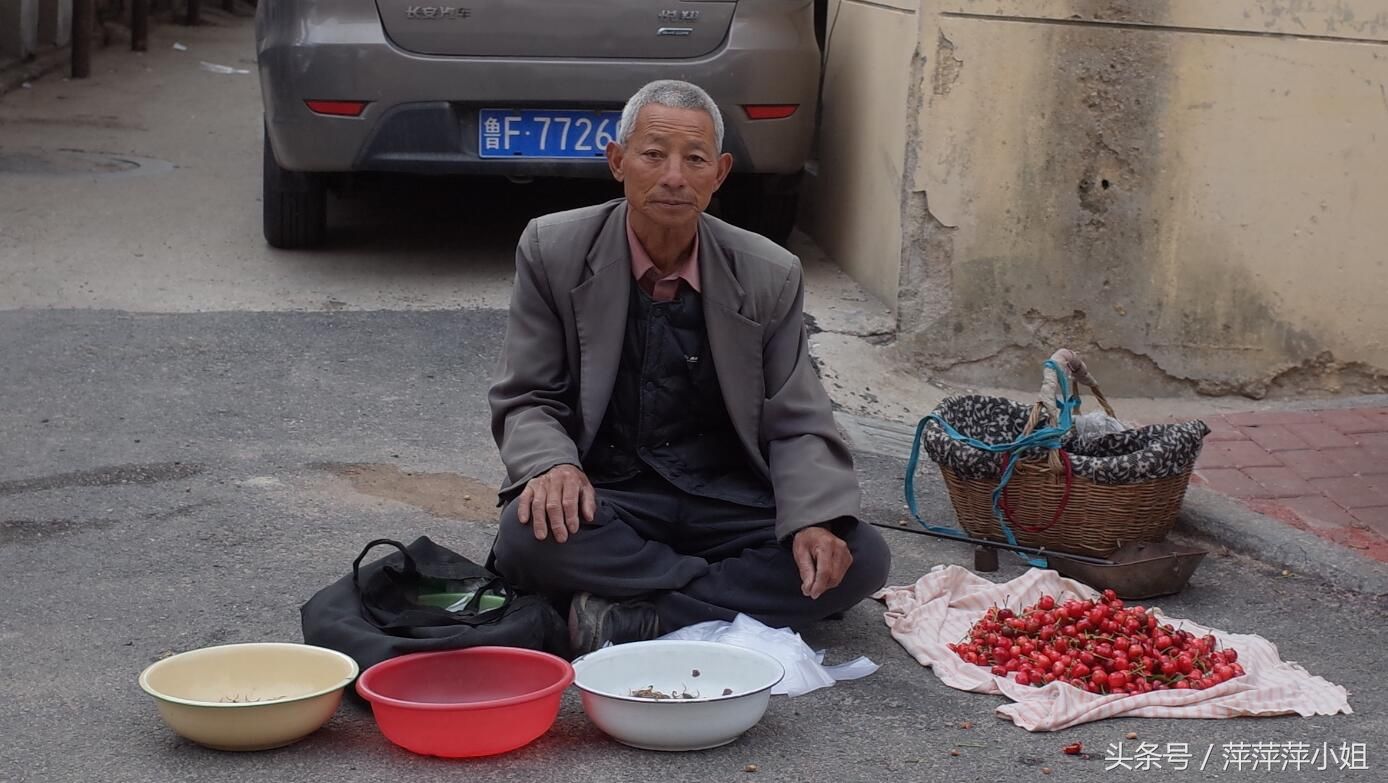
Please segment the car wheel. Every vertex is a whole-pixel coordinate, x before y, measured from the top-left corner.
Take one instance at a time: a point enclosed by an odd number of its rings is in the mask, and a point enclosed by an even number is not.
[[[781,245],[785,245],[795,224],[798,211],[801,174],[789,175],[743,175],[730,180],[719,193],[722,217],[735,225],[762,235]]]
[[[264,140],[263,161],[263,229],[265,238],[272,247],[283,249],[306,249],[321,246],[326,235],[326,213],[327,191],[324,174],[288,171],[277,163],[266,132]]]

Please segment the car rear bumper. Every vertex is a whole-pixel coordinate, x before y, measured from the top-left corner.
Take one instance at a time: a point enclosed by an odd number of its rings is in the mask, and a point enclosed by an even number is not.
[[[801,171],[812,143],[820,58],[809,13],[804,13],[790,26],[783,17],[735,20],[724,46],[709,56],[692,60],[615,61],[445,57],[410,54],[392,45],[378,24],[324,25],[269,25],[263,30],[258,57],[267,128],[278,163],[295,171],[383,171],[440,174],[491,174],[511,176],[607,176],[604,160],[483,159],[478,155],[477,110],[533,107],[619,109],[636,90],[653,79],[674,78],[695,82],[710,92],[725,113],[727,150],[734,155],[738,172],[789,173]],[[310,99],[370,101],[360,118],[330,117],[312,113],[303,102]],[[752,121],[740,108],[750,104],[799,104],[796,113],[787,119]]]

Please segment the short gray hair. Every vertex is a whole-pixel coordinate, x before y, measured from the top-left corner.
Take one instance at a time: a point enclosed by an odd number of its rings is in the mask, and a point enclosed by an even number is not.
[[[656,105],[670,108],[702,111],[710,115],[714,128],[717,151],[721,152],[724,138],[724,121],[718,106],[705,90],[691,83],[675,80],[661,80],[649,83],[638,91],[626,104],[623,110],[617,132],[617,142],[624,146],[628,143],[640,112],[647,106]]]

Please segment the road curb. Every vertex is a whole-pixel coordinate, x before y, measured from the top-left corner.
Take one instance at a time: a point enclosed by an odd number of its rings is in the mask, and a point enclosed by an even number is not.
[[[70,52],[69,48],[65,46],[50,49],[38,54],[33,60],[25,62],[0,70],[0,96],[19,88],[25,83],[33,81],[62,68],[69,62]]]
[[[1257,512],[1235,499],[1202,487],[1193,486],[1188,489],[1177,523],[1177,530],[1201,537],[1230,550],[1300,575],[1318,579],[1338,588],[1374,595],[1388,594],[1388,565]]]

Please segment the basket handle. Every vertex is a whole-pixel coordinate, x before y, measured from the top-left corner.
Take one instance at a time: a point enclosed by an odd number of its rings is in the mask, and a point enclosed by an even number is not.
[[[1052,355],[1051,360],[1064,369],[1071,379],[1070,388],[1066,392],[1077,401],[1081,398],[1079,388],[1081,384],[1089,388],[1106,413],[1111,417],[1118,418],[1087,366],[1077,353],[1069,349],[1061,348]],[[1038,397],[1038,404],[1045,406],[1055,416],[1054,401],[1062,397],[1059,377],[1049,365],[1043,368],[1043,381]]]
[[[1063,368],[1070,380],[1067,398],[1074,400],[1076,412],[1080,407],[1080,384],[1086,385],[1093,393],[1095,398],[1110,417],[1117,418],[1116,414],[1082,359],[1073,350],[1061,348],[1053,354],[1050,361]],[[1052,421],[1058,420],[1059,414],[1054,404],[1057,399],[1062,399],[1060,388],[1062,382],[1049,362],[1043,368],[1043,380],[1037,402],[1032,406],[1022,433],[1023,438],[1029,435],[1040,425],[1040,418],[1044,410]],[[1051,472],[1057,474],[1068,471],[1068,465],[1062,463],[1059,449],[1053,449],[1048,453],[1047,466]]]
[[[1039,425],[1042,411],[1046,409],[1039,400],[1031,408],[1021,436],[1025,438],[1031,435]],[[1050,449],[1048,453],[1047,461],[1048,467],[1053,473],[1059,473],[1062,469],[1058,449]],[[1006,470],[1012,454],[1004,454],[1004,458],[1001,468],[1002,472]],[[1051,418],[1056,418],[1054,413]]]

